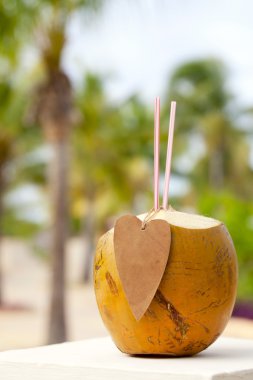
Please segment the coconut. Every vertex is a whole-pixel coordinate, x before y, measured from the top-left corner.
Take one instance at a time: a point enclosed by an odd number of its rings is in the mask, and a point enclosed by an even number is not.
[[[235,301],[237,284],[237,263],[236,254],[232,240],[224,224],[217,220],[203,216],[190,214],[176,211],[171,209],[161,210],[152,216],[152,220],[164,220],[170,225],[171,241],[168,259],[158,287],[150,304],[139,320],[135,317],[125,293],[116,264],[114,244],[114,229],[110,230],[99,239],[96,251],[94,265],[94,286],[98,306],[102,319],[117,347],[123,352],[130,354],[153,354],[177,356],[184,356],[193,355],[205,349],[218,338],[224,329],[231,315]],[[147,214],[137,216],[141,221],[145,218]]]

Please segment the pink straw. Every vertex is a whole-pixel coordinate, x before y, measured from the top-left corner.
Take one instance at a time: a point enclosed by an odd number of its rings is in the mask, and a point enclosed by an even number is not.
[[[176,106],[176,102],[172,100],[171,105],[170,117],[169,128],[168,142],[167,149],[166,165],[165,176],[164,190],[163,197],[163,209],[167,210],[168,200],[169,187],[171,168],[171,164],[172,150],[173,142],[174,128],[175,120]]]
[[[159,149],[160,151],[159,146],[160,124],[160,99],[158,96],[155,101],[155,105],[154,124],[154,210],[158,210],[159,208]]]

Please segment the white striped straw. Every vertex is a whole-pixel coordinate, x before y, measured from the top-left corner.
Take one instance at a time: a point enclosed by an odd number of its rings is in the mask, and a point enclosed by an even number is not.
[[[172,100],[171,105],[170,115],[169,128],[168,138],[167,153],[166,161],[165,180],[164,186],[163,201],[163,209],[167,210],[168,202],[169,188],[171,169],[171,164],[172,150],[173,144],[174,128],[175,122],[176,106],[176,102]]]
[[[156,97],[155,103],[154,124],[154,185],[153,183],[154,189],[154,210],[158,210],[159,208],[159,163],[160,145],[159,141],[160,133],[160,98]]]

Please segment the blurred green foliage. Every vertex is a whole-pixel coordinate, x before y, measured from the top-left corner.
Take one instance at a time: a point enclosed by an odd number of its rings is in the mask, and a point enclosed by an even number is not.
[[[252,198],[253,172],[249,162],[250,149],[248,139],[253,127],[247,132],[239,126],[238,117],[242,112],[227,87],[226,79],[227,69],[219,60],[207,59],[185,63],[176,68],[167,83],[165,101],[161,111],[162,124],[161,143],[161,161],[164,168],[167,137],[169,106],[171,100],[175,99],[178,105],[174,147],[173,172],[189,182],[189,190],[186,195],[174,198],[174,204],[181,209],[189,207],[199,213],[222,220],[227,226],[234,241],[238,254],[240,269],[239,294],[241,298],[253,298],[253,202]],[[74,88],[75,123],[71,133],[70,206],[73,233],[82,235],[84,229],[93,228],[89,235],[93,239],[110,224],[110,218],[131,209],[137,213],[152,207],[153,108],[144,104],[136,94],[118,104],[111,104],[105,90],[105,80],[93,73],[87,73],[80,88]],[[39,161],[28,156],[46,144],[35,120],[29,120],[29,111],[33,98],[34,82],[34,70],[20,82],[14,78],[18,68],[18,60],[29,44],[34,47],[38,43],[44,66],[52,68],[58,65],[66,42],[66,26],[70,16],[76,10],[82,12],[83,6],[93,9],[102,4],[102,1],[20,1],[0,2],[0,204],[1,232],[7,235],[30,237],[47,226],[20,219],[16,211],[3,202],[9,191],[28,183],[33,183],[48,194],[46,168],[49,158]],[[176,163],[189,154],[189,146],[194,144],[194,138],[201,140],[204,150],[187,170]],[[93,217],[92,226],[85,223]],[[39,66],[39,78],[44,77]],[[40,39],[35,38],[37,32]]]
[[[253,254],[252,250],[253,220],[253,202],[235,196],[233,193],[225,191],[218,192],[207,190],[201,194],[198,200],[197,207],[198,210],[201,214],[214,217],[222,221],[226,225],[233,239],[235,247],[237,252],[239,264],[239,277],[238,296],[241,298],[253,299]]]
[[[142,140],[147,139],[152,143],[152,129],[149,125],[152,120],[146,107],[138,103],[134,97],[119,106],[113,105],[109,103],[105,93],[103,80],[93,74],[87,74],[83,86],[77,93],[76,104],[78,112],[77,121],[73,135],[73,168],[71,184],[74,210],[79,217],[86,217],[87,203],[94,203],[92,210],[96,215],[97,226],[102,228],[108,216],[127,209],[134,206],[134,199],[139,194],[143,194],[149,185],[150,172],[146,164],[145,149],[149,145]],[[144,129],[149,132],[144,135]]]

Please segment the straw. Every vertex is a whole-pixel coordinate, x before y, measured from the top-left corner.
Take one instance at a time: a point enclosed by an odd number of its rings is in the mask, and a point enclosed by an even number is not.
[[[159,144],[160,126],[160,98],[156,96],[155,103],[154,126],[154,210],[158,210],[159,208],[159,152],[160,148]]]
[[[171,168],[171,164],[172,150],[173,142],[174,128],[175,120],[176,106],[176,102],[172,100],[171,105],[170,115],[169,128],[168,140],[167,151],[166,163],[165,178],[164,188],[163,199],[163,209],[167,209],[168,202],[169,188],[170,178]]]

